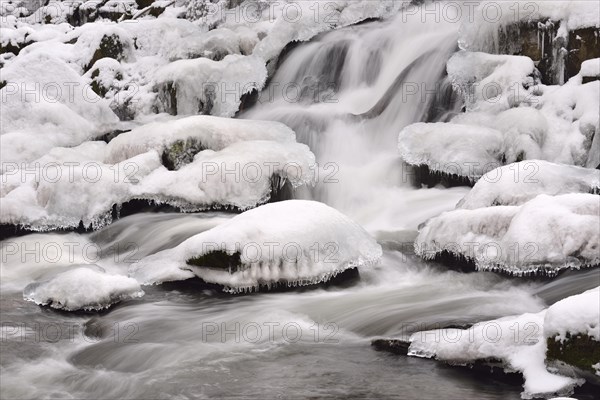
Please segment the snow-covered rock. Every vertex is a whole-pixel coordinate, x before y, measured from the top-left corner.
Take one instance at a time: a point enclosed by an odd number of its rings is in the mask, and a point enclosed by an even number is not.
[[[522,372],[525,381],[522,398],[543,397],[571,394],[575,386],[582,384],[584,380],[560,375],[548,371],[546,364],[547,339],[559,333],[568,332],[573,335],[580,333],[588,334],[597,340],[600,315],[600,290],[596,288],[563,300],[538,313],[509,317],[478,323],[468,329],[445,329],[419,332],[410,336],[409,356],[433,358],[455,364],[467,364],[477,361],[500,360],[504,365],[505,370]]]
[[[519,276],[534,273],[543,273],[551,276],[566,268],[576,268],[596,266],[600,263],[600,204],[597,194],[571,193],[554,196],[540,195],[520,205],[487,207],[471,209],[458,209],[444,213],[426,222],[420,231],[415,243],[415,252],[425,259],[432,259],[443,253],[449,253],[458,258],[464,258],[474,263],[478,270],[496,270]]]
[[[584,84],[584,77],[594,68],[589,64],[584,64],[585,69],[561,86],[540,85],[535,76],[533,63],[530,58],[519,56],[495,55],[462,51],[457,53],[448,61],[447,70],[455,88],[463,95],[466,112],[457,115],[446,123],[417,123],[406,127],[399,133],[399,147],[402,158],[411,165],[428,165],[431,171],[447,174],[457,174],[474,182],[485,173],[499,166],[524,160],[539,159],[560,163],[595,168],[600,159],[598,151],[594,146],[598,141],[600,129],[600,81],[590,81]]]
[[[79,267],[59,274],[47,281],[33,283],[27,286],[23,292],[24,299],[39,304],[66,311],[87,310],[101,310],[109,307],[113,304],[125,300],[140,297],[144,294],[136,280],[125,276],[105,274],[101,269],[94,269],[90,267]]]
[[[192,237],[178,246],[144,258],[132,266],[129,274],[143,284],[153,284],[167,281],[187,279],[196,276],[207,282],[222,285],[226,291],[237,292],[257,289],[263,286],[285,284],[289,286],[308,285],[326,281],[347,269],[369,267],[378,261],[382,253],[381,247],[358,225],[334,209],[318,202],[299,200],[291,200],[264,205],[243,213],[214,228]]]
[[[598,193],[600,189],[600,170],[551,163],[540,160],[529,160],[504,166],[486,173],[473,187],[465,197],[458,203],[457,208],[466,209],[472,209],[502,205],[521,205],[541,194],[551,195],[551,196],[570,193]]]
[[[28,165],[16,166],[5,172],[0,187],[2,202],[0,217],[2,223],[21,225],[34,230],[77,227],[82,222],[85,227],[96,229],[113,221],[112,209],[132,200],[137,199],[171,205],[186,211],[195,211],[213,208],[235,207],[243,210],[267,202],[278,184],[289,182],[293,188],[313,183],[315,178],[315,158],[306,145],[295,143],[295,133],[282,124],[276,122],[235,120],[205,116],[195,116],[162,123],[151,123],[119,135],[108,144],[99,141],[86,143],[74,148],[55,148],[47,155]]]

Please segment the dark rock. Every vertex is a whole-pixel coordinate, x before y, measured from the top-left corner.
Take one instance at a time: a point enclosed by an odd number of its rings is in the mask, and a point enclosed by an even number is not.
[[[161,157],[162,163],[168,170],[178,170],[183,166],[192,162],[195,155],[206,149],[201,142],[194,138],[189,138],[185,141],[179,139],[167,147],[163,152]]]
[[[394,354],[403,355],[407,355],[410,346],[410,342],[402,340],[396,339],[376,339],[371,342],[371,345],[378,351],[386,351]]]
[[[241,264],[240,253],[236,252],[232,254],[227,254],[226,252],[219,250],[215,250],[198,257],[194,257],[186,261],[187,264],[194,266],[201,267],[222,269],[231,271],[235,271]]]
[[[567,332],[565,340],[561,341],[554,337],[547,338],[547,349],[546,358],[548,362],[557,361],[561,361],[580,370],[595,373],[595,369],[591,366],[600,362],[600,343],[588,335],[582,334],[573,336]]]
[[[472,187],[476,181],[467,177],[455,174],[450,174],[437,171],[432,171],[426,164],[418,165],[412,165],[406,164],[406,168],[409,168],[408,175],[413,186],[420,187],[425,186],[430,188],[441,185],[447,188],[451,187],[464,186]]]
[[[120,39],[117,35],[113,34],[114,35],[104,35],[100,41],[99,46],[95,51],[91,59],[88,63],[84,68],[84,72],[88,72],[99,59],[107,57],[115,59],[119,61],[123,60],[125,57],[124,50],[126,47],[126,45],[122,43]]]
[[[568,52],[566,56],[565,65],[565,79],[567,79],[578,74],[580,70],[581,65],[584,61],[596,58],[600,58],[600,28],[593,28],[589,28],[577,29],[573,31],[569,32],[569,36],[567,48]],[[592,80],[598,79],[598,77],[588,77],[583,81],[586,83]]]

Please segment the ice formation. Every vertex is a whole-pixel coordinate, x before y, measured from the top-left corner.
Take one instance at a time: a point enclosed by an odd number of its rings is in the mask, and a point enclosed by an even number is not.
[[[313,284],[326,281],[349,268],[368,267],[377,262],[382,253],[381,247],[358,225],[334,209],[318,202],[301,200],[289,200],[268,204],[245,212],[214,228],[192,237],[178,246],[144,258],[132,266],[129,274],[143,284],[152,284],[172,280],[181,280],[196,276],[207,282],[222,285],[227,291],[236,292],[257,289],[261,286],[284,284],[296,286]]]
[[[547,338],[553,338],[557,333],[563,335],[567,332],[573,335],[584,333],[598,340],[599,336],[600,304],[600,287],[559,301],[544,311],[477,323],[468,329],[447,329],[419,332],[410,336],[409,356],[433,358],[455,364],[468,364],[476,361],[487,362],[491,360],[500,360],[506,370],[523,373],[524,381],[522,398],[545,397],[570,394],[575,386],[582,384],[584,380],[550,373],[546,366]]]
[[[600,240],[600,203],[597,195],[582,193],[571,193],[554,196],[541,194],[520,205],[495,206],[471,209],[458,209],[444,213],[426,222],[420,231],[415,243],[415,252],[425,259],[432,259],[444,251],[473,262],[478,270],[497,270],[516,275],[536,273],[544,273],[552,276],[565,268],[591,267],[600,264],[599,244]]]
[[[431,170],[448,174],[455,173],[475,181],[485,173],[499,166],[525,160],[538,159],[593,168],[597,166],[598,151],[594,149],[600,127],[598,110],[600,106],[600,80],[583,83],[584,71],[575,76],[562,86],[542,85],[534,77],[534,63],[527,57],[464,52],[457,52],[449,61],[447,68],[455,86],[463,95],[467,112],[457,115],[447,123],[416,123],[405,128],[399,135],[399,147],[402,158],[411,165],[427,165]],[[583,64],[587,73],[593,67]],[[465,132],[460,139],[455,139],[461,132]],[[444,151],[450,145],[453,152]]]
[[[540,194],[555,195],[571,193],[598,193],[600,189],[600,170],[552,163],[540,160],[528,160],[495,169],[485,174],[459,203],[456,208],[467,209],[472,209],[502,205],[521,205]]]
[[[144,294],[136,280],[122,275],[112,275],[105,273],[101,268],[79,267],[58,274],[49,280],[30,284],[23,291],[24,299],[40,305],[45,305],[58,309],[69,311],[84,310],[88,311],[105,309],[120,301],[140,297]]]
[[[0,219],[2,223],[19,224],[34,230],[45,230],[64,227],[77,227],[81,222],[86,227],[99,228],[112,220],[112,209],[130,200],[137,199],[169,204],[187,211],[227,207],[250,208],[267,201],[271,195],[273,185],[281,180],[290,182],[293,187],[312,183],[314,178],[315,158],[306,145],[296,143],[294,133],[284,125],[276,122],[234,120],[208,116],[193,116],[163,123],[157,122],[145,125],[118,136],[107,144],[99,141],[86,143],[72,148],[55,148],[46,155],[25,166],[14,165],[4,173],[0,190],[2,201]],[[167,150],[176,166],[175,170],[169,170],[163,165]]]

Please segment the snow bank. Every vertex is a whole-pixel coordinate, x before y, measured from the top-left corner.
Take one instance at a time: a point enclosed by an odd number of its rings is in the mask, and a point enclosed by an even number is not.
[[[598,247],[600,240],[600,206],[597,195],[575,193],[555,196],[540,195],[519,206],[500,206],[471,209],[458,209],[444,213],[426,222],[420,231],[415,243],[415,252],[425,259],[432,259],[444,251],[471,260],[479,270],[497,270],[520,276],[524,274],[541,273],[552,275],[565,268],[577,268],[595,266],[600,263]]]
[[[84,310],[101,310],[109,307],[113,304],[125,300],[140,297],[144,294],[136,280],[125,276],[105,274],[102,270],[85,267],[80,267],[59,274],[47,281],[34,283],[27,286],[23,292],[24,299],[40,305],[47,305],[53,308],[69,311]]]
[[[308,285],[326,281],[347,269],[370,266],[378,261],[382,253],[381,247],[358,225],[334,209],[318,202],[299,200],[291,200],[264,205],[244,213],[214,228],[192,237],[178,246],[147,257],[132,266],[129,274],[143,284],[153,284],[171,280],[179,280],[197,276],[207,282],[224,286],[226,291],[240,292],[278,284],[296,285]]]
[[[547,397],[554,395],[567,395],[572,393],[574,386],[583,384],[583,380],[562,376],[549,372],[546,367],[546,339],[567,332],[571,334],[585,333],[596,339],[599,337],[598,328],[600,317],[600,288],[596,288],[560,301],[542,312],[502,318],[478,323],[466,330],[456,329],[445,329],[419,332],[411,335],[408,356],[434,358],[454,364],[468,364],[476,361],[485,362],[492,360],[500,360],[506,370],[521,372],[525,380],[522,398]]]
[[[573,193],[587,193],[600,191],[600,170],[557,164],[539,160],[528,160],[495,169],[485,174],[459,203],[456,208],[467,209],[472,209],[502,205],[521,205],[541,194],[554,195]]]

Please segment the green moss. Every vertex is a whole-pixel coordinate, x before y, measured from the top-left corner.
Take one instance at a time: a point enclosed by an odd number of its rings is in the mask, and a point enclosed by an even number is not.
[[[547,339],[547,350],[546,357],[548,361],[561,361],[585,371],[595,372],[592,366],[600,361],[600,342],[599,342],[587,335],[580,335],[572,336],[567,333],[566,340],[560,341],[553,337]]]
[[[213,251],[198,257],[194,257],[186,261],[189,265],[200,267],[209,267],[223,269],[228,270],[235,270],[241,263],[240,257],[240,253],[236,252],[230,255],[223,251],[217,250],[219,251]]]
[[[164,150],[162,156],[162,162],[165,167],[170,170],[177,170],[183,166],[193,161],[194,156],[201,151],[206,149],[201,142],[193,138],[188,138],[186,141],[178,140],[173,143]]]

